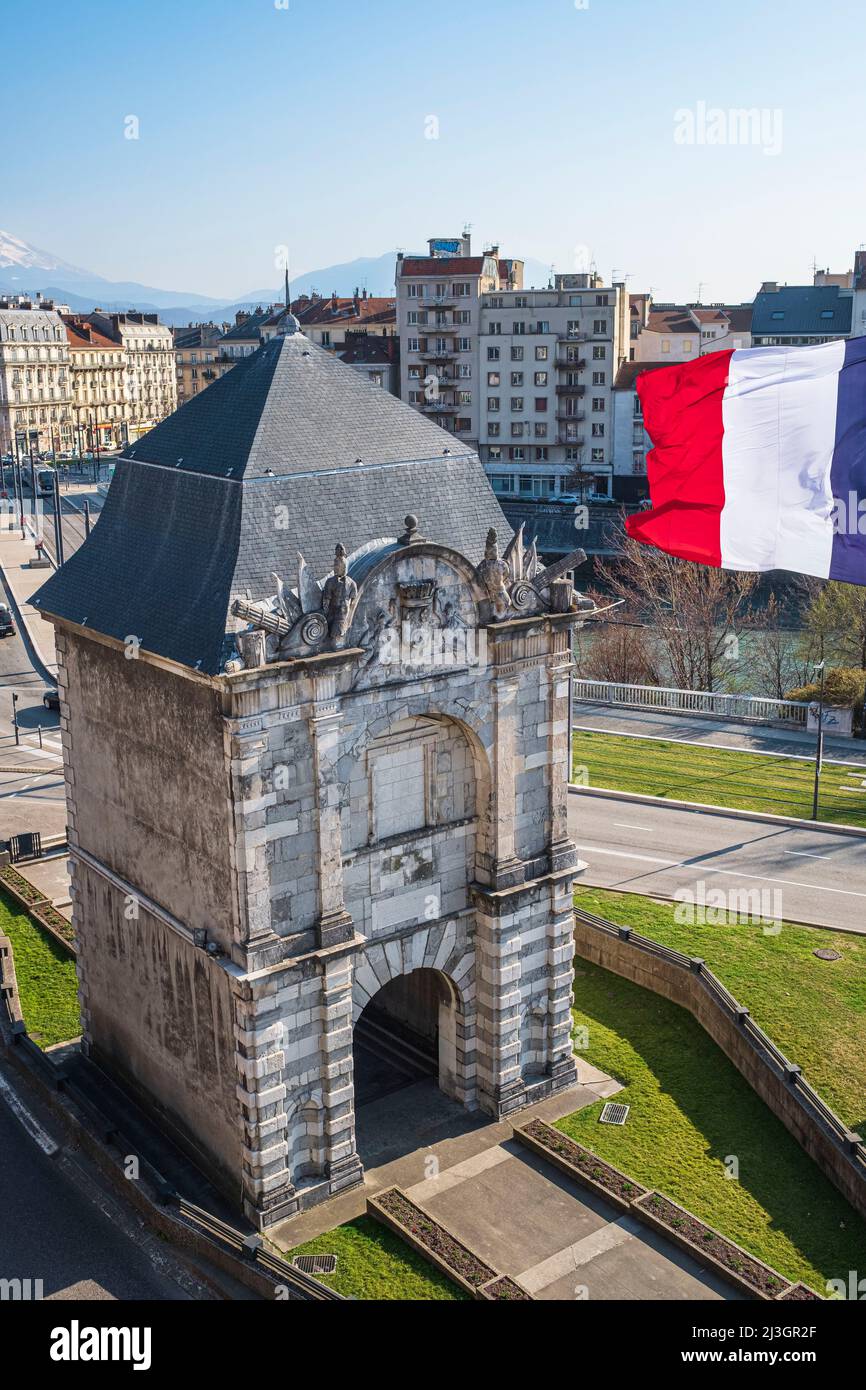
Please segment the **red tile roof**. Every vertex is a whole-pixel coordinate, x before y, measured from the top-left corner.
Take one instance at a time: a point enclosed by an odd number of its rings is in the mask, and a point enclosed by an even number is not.
[[[80,350],[84,350],[96,348],[101,349],[119,350],[120,344],[110,339],[101,333],[86,321],[72,315],[63,315],[63,319],[70,348]]]

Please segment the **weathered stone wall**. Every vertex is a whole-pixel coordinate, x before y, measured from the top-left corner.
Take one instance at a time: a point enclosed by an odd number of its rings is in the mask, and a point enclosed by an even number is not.
[[[79,950],[77,960],[83,1029],[93,1059],[131,1087],[148,1108],[153,1109],[228,1191],[236,1194],[241,1145],[237,1100],[238,1069],[235,1053],[234,1006],[230,980],[222,966],[140,905],[131,919],[129,901],[122,888],[104,878],[85,862],[73,860],[72,883]]]
[[[127,658],[121,650],[71,634],[57,633],[62,730],[71,846],[79,845],[157,903],[170,904],[172,913],[191,929],[202,928],[228,948],[232,942],[234,893],[231,873],[229,783],[224,756],[224,729],[217,691],[207,685],[185,680],[144,660]]]

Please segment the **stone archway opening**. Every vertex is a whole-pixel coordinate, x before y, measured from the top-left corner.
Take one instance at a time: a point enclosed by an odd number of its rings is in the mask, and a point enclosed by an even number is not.
[[[360,1108],[406,1088],[425,1083],[451,1097],[455,1095],[458,998],[452,984],[442,972],[429,968],[420,968],[389,980],[370,1000],[356,1021],[354,1031],[354,1078],[356,1107]]]

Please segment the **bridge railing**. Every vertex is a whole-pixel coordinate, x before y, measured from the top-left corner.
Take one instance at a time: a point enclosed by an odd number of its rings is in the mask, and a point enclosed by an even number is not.
[[[809,703],[743,694],[733,694],[574,678],[574,701],[665,710],[760,722],[783,722],[802,728],[806,728]]]

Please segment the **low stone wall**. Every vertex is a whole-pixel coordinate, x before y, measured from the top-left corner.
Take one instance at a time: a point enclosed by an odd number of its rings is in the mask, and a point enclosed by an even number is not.
[[[593,915],[575,911],[575,947],[578,955],[674,1002],[690,1012],[799,1143],[861,1216],[866,1220],[866,1146],[860,1136],[849,1131],[803,1077],[801,1068],[787,1059],[749,1016],[749,1011],[733,997],[699,959],[689,957]]]
[[[24,1028],[14,964],[12,945],[9,939],[4,933],[0,932],[0,1020],[10,1034],[23,1032]]]

